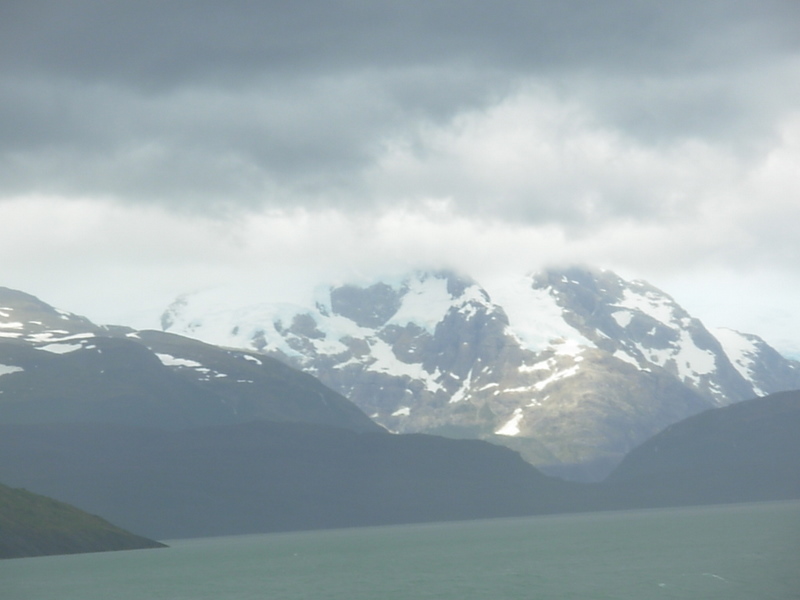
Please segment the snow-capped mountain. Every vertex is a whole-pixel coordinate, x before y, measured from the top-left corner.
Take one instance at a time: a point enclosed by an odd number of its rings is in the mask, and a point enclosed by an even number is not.
[[[396,282],[377,282],[369,286],[339,285],[325,289],[309,307],[267,304],[236,307],[221,292],[206,292],[180,297],[162,316],[163,329],[223,346],[245,348],[273,356],[310,373],[349,398],[376,421],[392,431],[437,433],[457,437],[476,437],[505,444],[521,452],[531,463],[555,473],[596,478],[606,473],[629,450],[670,424],[703,410],[786,389],[800,388],[800,364],[783,358],[758,337],[729,330],[710,332],[662,291],[641,281],[626,281],[611,272],[575,268],[550,271],[506,281],[489,292],[474,280],[448,272],[420,272]]]
[[[381,431],[376,425],[354,405],[307,374],[299,372],[281,362],[254,352],[218,348],[193,339],[156,331],[136,331],[127,328],[99,326],[75,314],[59,310],[28,294],[0,287],[0,423],[104,422],[153,426],[176,429],[246,422],[257,419],[325,424],[361,431]]]

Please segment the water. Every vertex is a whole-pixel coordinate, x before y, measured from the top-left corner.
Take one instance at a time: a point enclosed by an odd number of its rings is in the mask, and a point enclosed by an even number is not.
[[[441,599],[657,599],[662,598],[738,600],[800,598],[800,502],[793,502],[528,518],[173,541],[169,549],[48,557],[0,561],[0,597],[4,600],[159,600],[340,599],[344,600]]]

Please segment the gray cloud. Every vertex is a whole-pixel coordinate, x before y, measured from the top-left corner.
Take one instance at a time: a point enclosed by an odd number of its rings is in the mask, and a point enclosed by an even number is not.
[[[158,203],[183,210],[226,211],[267,206],[328,206],[363,209],[401,200],[390,188],[393,179],[376,186],[373,180],[387,156],[387,143],[416,144],[419,152],[437,154],[425,132],[435,128],[458,127],[460,115],[491,110],[533,80],[566,103],[586,108],[600,126],[654,148],[690,137],[743,147],[775,135],[776,120],[799,100],[787,83],[797,55],[800,8],[792,1],[630,2],[407,2],[391,5],[362,2],[108,2],[54,1],[8,1],[0,9],[0,196],[39,193],[109,197],[128,202]],[[515,187],[487,180],[477,186],[486,200],[473,199],[459,182],[464,165],[452,161],[439,172],[401,181],[407,203],[438,193],[465,195],[456,202],[463,210],[486,211],[505,218],[585,220],[605,215],[651,213],[647,203],[624,199],[640,189],[620,190],[614,205],[586,200],[601,176],[558,169],[545,185]],[[547,195],[559,187],[556,175],[570,178],[547,206],[530,201],[530,194]]]
[[[792,0],[745,1],[715,0],[699,3],[682,0],[663,4],[613,0],[603,3],[502,1],[489,5],[481,1],[435,2],[412,1],[388,5],[356,1],[302,3],[238,1],[222,3],[205,1],[164,3],[152,1],[109,3],[100,0],[27,2],[18,0],[5,3],[3,46],[3,64],[28,72],[35,70],[87,81],[121,81],[143,87],[169,87],[203,79],[230,82],[262,73],[327,72],[377,66],[382,68],[456,61],[491,65],[506,64],[513,70],[564,66],[621,68],[626,70],[685,69],[757,59],[759,54],[781,51],[798,44],[792,21],[800,11]]]
[[[800,246],[797,240],[800,149],[800,4],[796,0],[540,1],[415,0],[391,3],[350,0],[310,2],[208,1],[3,0],[0,4],[0,241],[6,260],[4,282],[101,321],[124,323],[142,310],[155,317],[176,295],[206,285],[238,283],[264,299],[280,300],[322,280],[429,266],[453,266],[481,278],[556,264],[588,262],[660,284],[703,318],[765,335],[797,351]]]

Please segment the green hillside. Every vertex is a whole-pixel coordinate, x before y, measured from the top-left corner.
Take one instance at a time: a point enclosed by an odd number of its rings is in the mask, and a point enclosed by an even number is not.
[[[69,505],[22,489],[16,489],[0,484],[0,558],[28,557],[45,555],[163,547],[160,543],[130,533],[117,527],[98,517],[91,515]]]

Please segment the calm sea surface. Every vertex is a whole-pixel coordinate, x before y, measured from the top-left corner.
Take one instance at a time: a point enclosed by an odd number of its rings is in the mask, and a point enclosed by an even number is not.
[[[103,553],[0,561],[0,599],[5,600],[178,600],[311,599],[374,600],[435,598],[440,599],[655,599],[659,598],[749,600],[800,598],[800,502],[792,502],[527,518],[172,541],[169,549]]]

